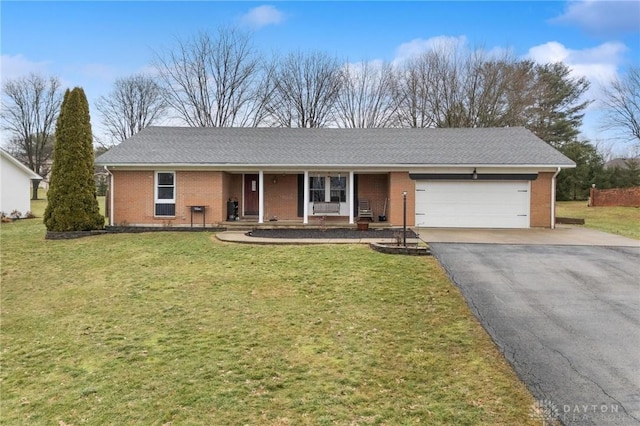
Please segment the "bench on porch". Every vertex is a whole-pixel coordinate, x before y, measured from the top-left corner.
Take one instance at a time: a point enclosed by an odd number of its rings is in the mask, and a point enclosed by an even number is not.
[[[335,201],[326,202],[315,201],[313,204],[313,215],[320,214],[322,215],[327,214],[340,214],[340,202],[333,202]]]

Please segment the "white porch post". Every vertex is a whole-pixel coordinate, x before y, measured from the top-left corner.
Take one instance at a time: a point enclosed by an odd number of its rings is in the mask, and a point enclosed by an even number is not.
[[[260,169],[259,174],[259,210],[258,223],[260,224],[264,222],[263,217],[264,219],[264,171]]]
[[[303,224],[308,224],[308,215],[309,195],[309,173],[308,171],[304,171],[303,194]]]
[[[354,208],[353,210],[354,202],[354,196],[355,198],[354,189],[354,175],[353,171],[349,171],[348,187],[349,201],[348,205],[349,209],[349,224],[353,224],[354,222]]]

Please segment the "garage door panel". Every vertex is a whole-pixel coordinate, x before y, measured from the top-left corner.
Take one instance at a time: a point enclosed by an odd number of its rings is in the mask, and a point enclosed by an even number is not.
[[[525,228],[529,227],[529,214],[530,198],[528,181],[488,181],[474,182],[432,181],[416,181],[416,225],[428,227]]]

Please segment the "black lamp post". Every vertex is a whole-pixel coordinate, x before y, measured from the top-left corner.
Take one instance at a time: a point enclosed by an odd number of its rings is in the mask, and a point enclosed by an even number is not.
[[[407,192],[405,191],[404,190],[402,194],[403,198],[403,243],[405,248],[407,247],[406,240],[406,204]]]

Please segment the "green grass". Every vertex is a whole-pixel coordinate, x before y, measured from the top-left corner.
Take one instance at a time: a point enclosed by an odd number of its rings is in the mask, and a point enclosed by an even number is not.
[[[560,217],[585,218],[585,226],[591,228],[640,240],[640,208],[630,207],[587,207],[586,201],[557,202],[556,215]]]
[[[359,245],[322,246],[256,246],[221,243],[207,233],[161,233],[108,235],[67,241],[45,241],[41,218],[3,224],[0,230],[2,249],[1,417],[3,425],[34,424],[103,424],[304,425],[426,424],[487,425],[540,424],[528,416],[533,399],[463,302],[462,297],[433,258],[384,255]]]

